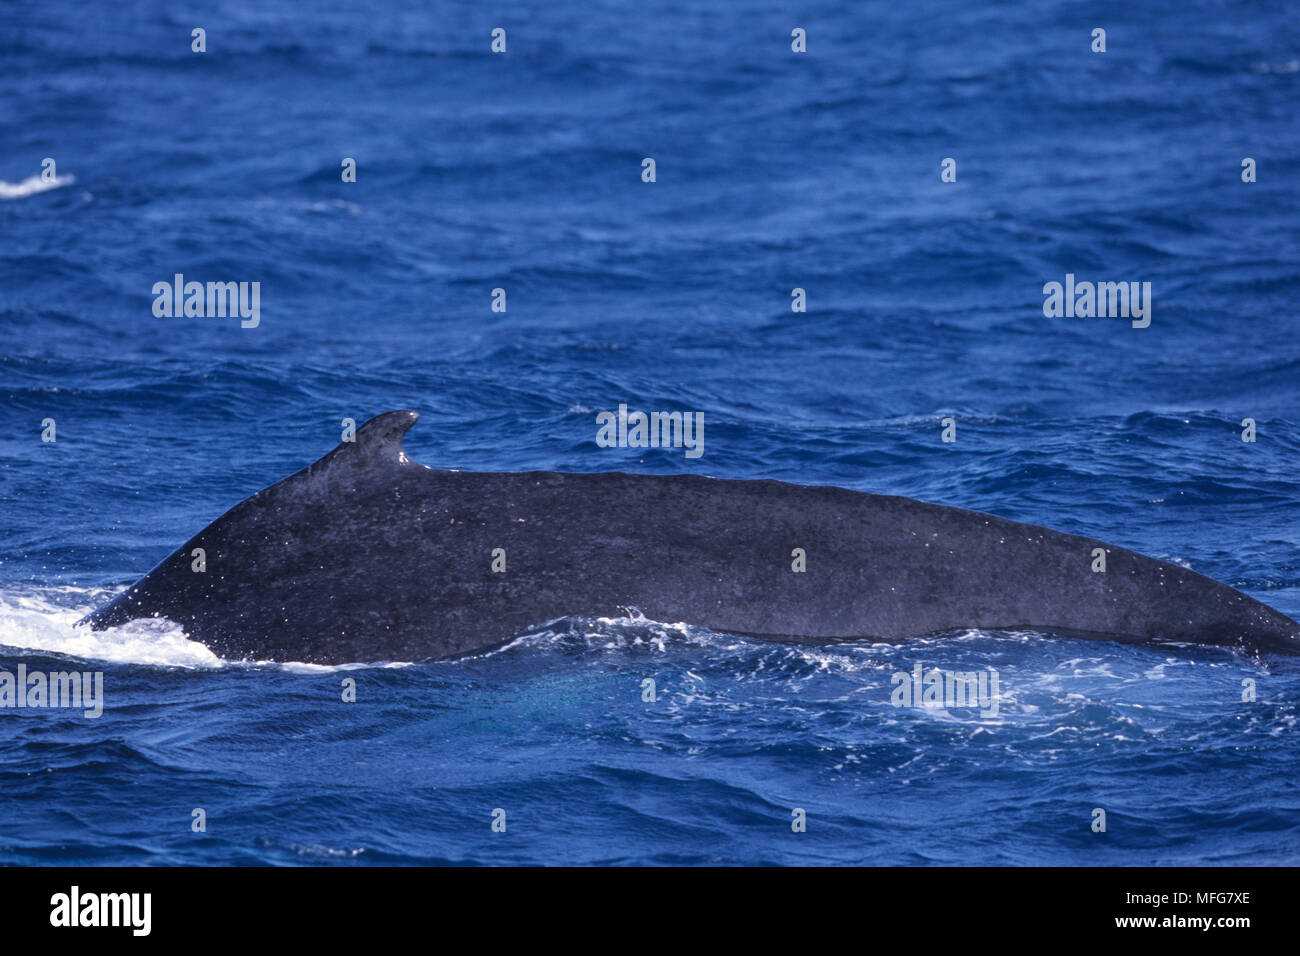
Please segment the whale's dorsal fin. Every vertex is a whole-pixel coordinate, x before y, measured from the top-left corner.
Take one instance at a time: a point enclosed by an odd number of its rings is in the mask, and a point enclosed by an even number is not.
[[[383,460],[404,462],[408,460],[405,455],[403,447],[403,437],[420,417],[417,412],[410,410],[398,410],[381,414],[364,423],[358,428],[354,437],[359,450],[365,455]]]
[[[365,422],[357,428],[351,441],[345,441],[321,459],[317,464],[360,466],[404,464],[410,462],[403,450],[403,437],[419,418],[419,413],[409,410],[397,410],[381,414]]]

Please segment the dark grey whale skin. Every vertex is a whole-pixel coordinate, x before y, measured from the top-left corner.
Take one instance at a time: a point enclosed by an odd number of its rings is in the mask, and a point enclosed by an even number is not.
[[[409,461],[401,439],[419,415],[395,410],[364,423],[354,437],[313,464],[234,506],[128,590],[81,621],[97,629],[144,617],[165,616],[224,659],[336,664],[454,657],[502,644],[530,627],[570,615],[621,616],[634,607],[652,620],[700,625],[720,631],[800,643],[902,639],[970,628],[1032,631],[1135,642],[1189,642],[1300,652],[1300,624],[1232,588],[1186,569],[1099,541],[971,511],[895,497],[767,480],[739,481],[684,475],[481,473],[434,470]],[[1092,572],[1094,547],[1107,551],[1107,571]],[[792,571],[794,548],[806,550],[806,573]],[[506,572],[492,572],[492,552],[506,550]],[[190,568],[195,547],[206,551],[206,572]]]

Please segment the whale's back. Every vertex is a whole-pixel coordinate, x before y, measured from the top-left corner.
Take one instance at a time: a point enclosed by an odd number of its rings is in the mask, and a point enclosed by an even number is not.
[[[311,466],[237,504],[86,622],[100,628],[144,616],[166,616],[223,657],[332,663],[455,656],[502,643],[530,626],[569,615],[615,616],[634,608],[654,620],[698,624],[722,631],[794,641],[895,640],[968,628],[1023,629],[1134,641],[1182,641],[1297,650],[1300,625],[1250,597],[1190,570],[1092,539],[962,509],[836,488],[679,475],[455,472],[429,469],[406,459],[400,440],[416,414],[395,411],[366,423],[355,437]]]

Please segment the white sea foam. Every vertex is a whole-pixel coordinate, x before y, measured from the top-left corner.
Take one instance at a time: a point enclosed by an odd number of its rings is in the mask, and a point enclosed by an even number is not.
[[[303,662],[292,662],[280,663],[269,661],[259,661],[256,666],[277,667],[289,673],[305,675],[352,671],[378,668],[389,669],[410,667],[414,662],[391,661],[375,663],[356,662],[331,665]]]
[[[164,619],[136,620],[119,627],[95,631],[87,627],[74,627],[77,621],[113,596],[111,592],[95,589],[65,587],[52,589],[23,591],[7,589],[0,593],[0,645],[10,648],[63,655],[92,660],[194,669],[221,667],[222,661],[202,644],[189,640],[180,626]]]
[[[16,183],[0,180],[0,200],[11,200],[24,198],[57,188],[70,185],[75,182],[75,177],[70,175],[58,176],[50,180],[43,179],[38,173]]]
[[[225,666],[245,666],[278,668],[297,674],[327,673],[377,667],[396,668],[411,666],[408,662],[358,663],[327,665],[298,662],[226,662],[201,643],[189,639],[179,625],[166,619],[139,619],[118,627],[97,630],[76,626],[76,622],[120,593],[97,588],[62,587],[56,588],[0,591],[0,647],[117,663],[192,669],[213,669]]]

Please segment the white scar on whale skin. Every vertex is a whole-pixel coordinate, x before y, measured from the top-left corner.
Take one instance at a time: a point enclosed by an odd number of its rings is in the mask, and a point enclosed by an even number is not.
[[[48,181],[38,174],[16,183],[0,180],[0,200],[11,200],[25,198],[75,183],[75,177],[71,175],[58,176]]]

